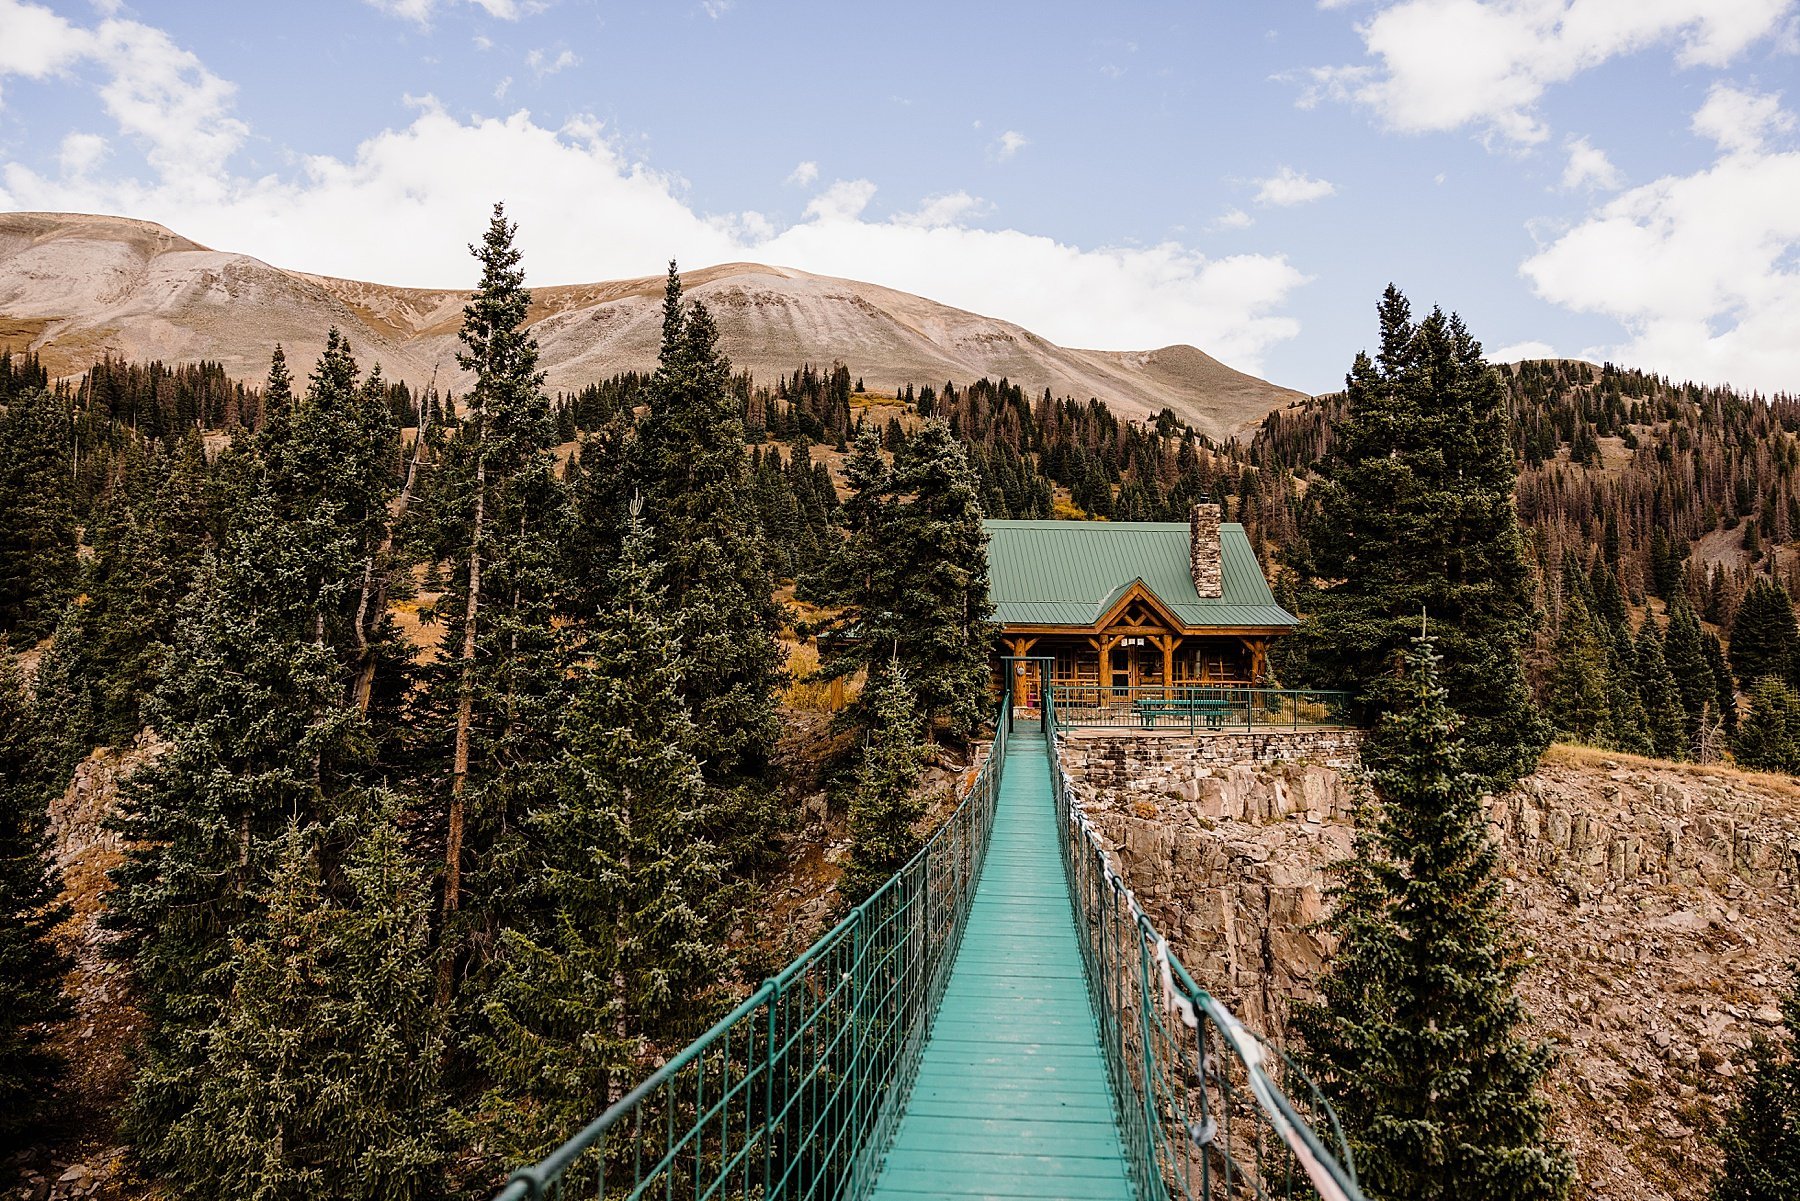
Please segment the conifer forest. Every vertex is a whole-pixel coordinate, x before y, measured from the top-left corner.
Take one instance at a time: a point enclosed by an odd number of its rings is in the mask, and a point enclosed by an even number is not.
[[[471,249],[457,360],[463,385],[389,377],[334,328],[312,363],[272,345],[261,384],[234,381],[220,364],[99,359],[56,378],[32,352],[0,354],[0,1146],[63,1147],[102,1129],[144,1198],[482,1198],[614,1103],[823,931],[786,902],[812,804],[847,845],[833,857],[826,922],[873,893],[917,852],[989,737],[998,693],[984,518],[1181,522],[1203,501],[1243,528],[1279,602],[1302,620],[1270,662],[1281,687],[1344,690],[1367,737],[1354,851],[1334,871],[1326,928],[1337,949],[1287,1035],[1342,1119],[1370,1199],[1581,1197],[1544,1083],[1558,1052],[1519,996],[1530,951],[1512,923],[1485,805],[1534,771],[1549,747],[1800,777],[1800,397],[1756,395],[1562,359],[1493,365],[1459,317],[1387,290],[1341,391],[1284,406],[1236,439],[1204,437],[1174,414],[1129,420],[1098,398],[1029,391],[1005,379],[875,380],[854,363],[798,362],[772,380],[733,369],[713,316],[669,263],[656,368],[549,389],[527,318],[533,300],[514,225],[500,205]],[[1713,1142],[1719,1201],[1800,1197],[1800,984],[1788,984],[1781,1022],[1743,1064]],[[102,879],[64,879],[49,812],[90,762],[134,761],[105,829],[118,849]],[[95,1086],[75,1040],[76,994],[102,978],[130,1002],[113,1081]],[[100,958],[89,962],[62,934],[82,910],[94,919]]]

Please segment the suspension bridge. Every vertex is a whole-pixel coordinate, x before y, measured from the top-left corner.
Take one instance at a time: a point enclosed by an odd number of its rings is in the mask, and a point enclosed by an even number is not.
[[[1334,1115],[1307,1078],[1195,983],[1107,859],[1103,843],[1071,794],[1058,758],[1054,698],[1046,693],[1040,714],[1017,718],[1003,700],[989,756],[951,817],[899,873],[798,958],[542,1162],[517,1170],[495,1201],[580,1197],[698,1201],[913,1201],[925,1197],[1066,1198],[1075,1201],[1312,1197],[1325,1201],[1365,1201]]]

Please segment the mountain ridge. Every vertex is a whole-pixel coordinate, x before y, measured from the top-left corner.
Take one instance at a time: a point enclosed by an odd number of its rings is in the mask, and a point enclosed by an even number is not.
[[[466,290],[408,288],[284,269],[248,255],[209,247],[154,222],[95,214],[0,213],[0,346],[36,350],[54,375],[77,374],[101,353],[173,362],[212,359],[237,379],[261,380],[271,346],[280,341],[297,362],[308,362],[335,324],[367,363],[380,362],[389,378],[455,380],[456,335]],[[684,291],[712,308],[733,365],[768,383],[803,364],[842,361],[875,388],[1005,377],[1029,390],[1104,400],[1123,416],[1149,419],[1166,407],[1201,432],[1220,439],[1247,432],[1267,413],[1307,395],[1236,370],[1190,345],[1110,352],[1062,347],[1012,322],[963,310],[885,286],[760,263],[732,262],[682,272]],[[572,389],[624,370],[653,368],[659,341],[663,276],[534,287],[530,320],[550,387]]]

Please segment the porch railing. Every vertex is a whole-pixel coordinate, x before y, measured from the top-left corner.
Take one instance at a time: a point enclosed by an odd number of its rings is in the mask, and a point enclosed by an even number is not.
[[[1350,710],[1350,694],[1343,691],[1225,686],[1196,684],[1115,686],[1051,683],[1050,692],[1059,725],[1065,729],[1086,727],[1179,730],[1191,733],[1326,730],[1354,728],[1357,724]]]

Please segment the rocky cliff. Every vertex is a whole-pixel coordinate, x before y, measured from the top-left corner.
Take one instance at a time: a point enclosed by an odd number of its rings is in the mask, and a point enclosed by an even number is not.
[[[1775,1003],[1787,965],[1800,950],[1794,915],[1800,896],[1800,788],[1789,779],[1555,749],[1532,777],[1490,803],[1491,829],[1502,845],[1506,888],[1532,959],[1523,987],[1535,1030],[1562,1052],[1549,1086],[1560,1110],[1560,1133],[1576,1151],[1582,1176],[1577,1195],[1595,1201],[1703,1198],[1718,1158],[1707,1135],[1724,1110],[1750,1038],[1780,1022]],[[1308,994],[1330,948],[1312,926],[1325,913],[1325,866],[1349,851],[1353,794],[1341,747],[1300,748],[1295,760],[1229,763],[1184,739],[1077,736],[1064,745],[1075,788],[1118,855],[1131,886],[1198,979],[1257,1026],[1280,1036],[1293,999]]]

